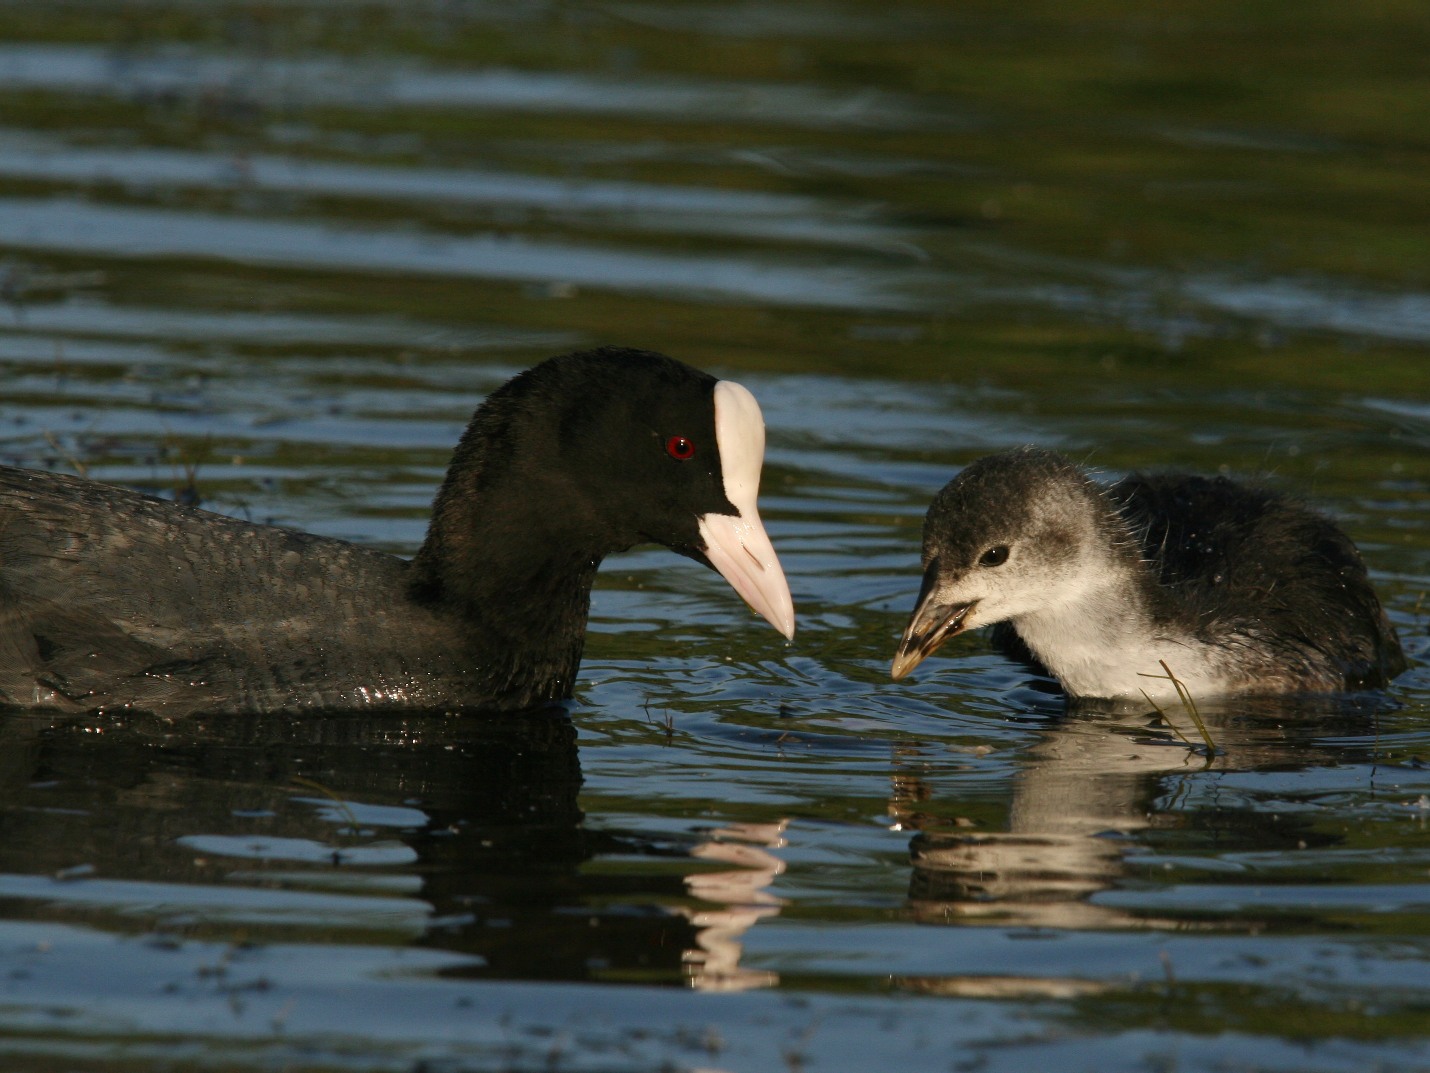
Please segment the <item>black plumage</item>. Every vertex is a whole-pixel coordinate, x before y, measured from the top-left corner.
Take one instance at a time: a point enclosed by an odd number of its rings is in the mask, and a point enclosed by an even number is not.
[[[728,384],[723,397],[744,396],[754,413],[717,430],[717,379],[660,354],[610,348],[552,358],[503,385],[478,409],[454,454],[422,548],[412,562],[345,542],[238,520],[77,477],[0,468],[0,704],[84,710],[140,709],[168,714],[355,708],[521,708],[571,696],[583,645],[591,584],[603,556],[643,542],[657,542],[709,564],[703,518],[741,515],[726,493],[721,437],[753,436],[755,485],[764,441],[757,407],[742,388]],[[764,583],[782,632],[793,631],[787,586],[770,549]],[[671,455],[672,437],[694,446],[689,459]],[[765,537],[757,516],[742,519]]]
[[[1143,561],[1155,565],[1157,586],[1148,588],[1158,620],[1169,625],[1195,623],[1196,635],[1209,644],[1224,636],[1257,637],[1265,676],[1282,676],[1295,688],[1330,690],[1382,685],[1405,668],[1400,646],[1368,577],[1364,561],[1351,539],[1329,518],[1276,491],[1241,485],[1227,478],[1180,475],[1132,475],[1106,489],[1140,548]]]

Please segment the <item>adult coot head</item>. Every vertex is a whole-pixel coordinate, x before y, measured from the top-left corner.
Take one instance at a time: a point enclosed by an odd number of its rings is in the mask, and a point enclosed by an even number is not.
[[[752,607],[789,639],[794,633],[793,599],[756,507],[765,444],[763,416],[751,392],[733,381],[722,381],[664,355],[643,350],[604,348],[549,359],[496,390],[477,412],[461,440],[436,501],[428,537],[414,563],[417,590],[429,598],[461,598],[466,588],[528,581],[539,589],[546,561],[595,558],[642,543],[659,543],[716,568]]]

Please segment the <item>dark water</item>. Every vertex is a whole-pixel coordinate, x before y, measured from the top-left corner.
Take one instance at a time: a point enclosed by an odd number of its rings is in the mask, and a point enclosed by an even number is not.
[[[1430,672],[1427,667],[1430,471],[1430,145],[1425,128],[1430,19],[1420,5],[1023,5],[820,3],[0,3],[0,457],[201,499],[212,508],[410,552],[455,436],[482,394],[540,356],[597,341],[656,347],[749,385],[771,427],[762,509],[794,587],[800,632],[787,646],[709,573],[664,551],[640,550],[606,564],[573,717],[480,723],[446,718],[0,720],[0,1045],[9,1070],[1410,1070],[1430,1062]],[[886,670],[916,587],[918,527],[931,492],[979,453],[1030,441],[1059,447],[1109,472],[1173,466],[1263,478],[1333,512],[1361,544],[1413,666],[1384,694],[1202,705],[1220,752],[1209,761],[1149,716],[1066,713],[1049,687],[968,637],[898,687]]]

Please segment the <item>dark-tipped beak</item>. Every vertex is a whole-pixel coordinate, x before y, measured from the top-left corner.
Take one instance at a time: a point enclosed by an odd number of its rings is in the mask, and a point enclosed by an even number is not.
[[[967,617],[977,602],[961,603],[942,602],[937,598],[935,585],[937,566],[934,562],[925,575],[919,601],[904,632],[891,668],[891,677],[896,681],[901,680],[920,663],[939,648],[947,639],[962,631]]]

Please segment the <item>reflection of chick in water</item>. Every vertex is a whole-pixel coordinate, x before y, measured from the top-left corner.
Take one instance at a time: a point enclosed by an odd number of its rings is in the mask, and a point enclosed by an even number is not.
[[[1014,779],[1008,833],[924,831],[914,838],[910,849],[914,867],[909,897],[917,919],[933,922],[980,922],[1068,928],[1141,925],[1117,911],[1104,912],[1084,899],[1113,883],[1121,873],[1123,840],[1117,837],[1146,827],[1150,777],[1201,765],[1202,759],[1182,746],[1142,745],[1103,726],[1071,722],[1055,729],[1029,751],[1029,762]]]
[[[1262,770],[1343,761],[1345,752],[1330,753],[1316,743],[1321,736],[1366,734],[1374,714],[1354,698],[1247,699],[1201,710],[1218,752],[1210,759],[1166,732],[1166,724],[1155,716],[1130,718],[1079,711],[1057,720],[1028,752],[1027,762],[1014,778],[1007,833],[924,829],[911,842],[910,906],[916,918],[929,923],[980,923],[1060,928],[1180,928],[1194,925],[1091,901],[1093,895],[1115,886],[1124,874],[1124,854],[1145,830],[1194,827],[1205,837],[1218,837],[1225,846],[1242,839],[1262,848],[1307,836],[1286,819],[1255,812],[1200,809],[1175,791],[1177,782],[1215,779],[1224,772]],[[907,807],[908,786],[896,795],[895,809]],[[1168,711],[1171,719],[1185,725],[1178,712]]]

